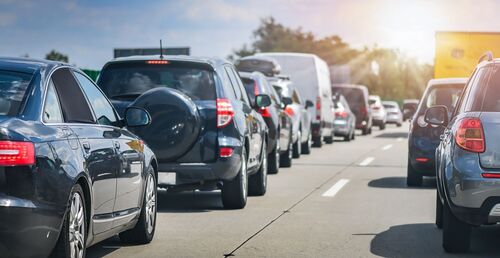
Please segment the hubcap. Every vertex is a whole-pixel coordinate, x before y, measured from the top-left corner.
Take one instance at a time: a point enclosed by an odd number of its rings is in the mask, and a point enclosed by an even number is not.
[[[264,147],[263,155],[264,153],[262,164],[261,166],[263,170],[262,172],[263,174],[263,186],[266,187],[267,183],[267,171],[268,161],[266,153],[267,153],[266,149]]]
[[[156,190],[155,181],[153,177],[153,175],[149,174],[147,179],[146,194],[146,203],[145,212],[147,228],[148,233],[150,234],[153,232],[155,223],[156,207]]]
[[[244,153],[242,156],[241,177],[241,182],[242,188],[243,198],[246,198],[247,194],[247,172],[246,165],[247,167],[246,157]]]
[[[70,256],[73,258],[82,258],[84,253],[85,243],[85,213],[82,198],[79,193],[74,193],[72,197],[71,202],[69,216],[69,234]]]

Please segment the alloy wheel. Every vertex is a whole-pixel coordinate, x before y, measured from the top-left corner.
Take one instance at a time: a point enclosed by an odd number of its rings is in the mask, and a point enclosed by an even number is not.
[[[69,216],[69,233],[70,255],[73,258],[82,258],[84,253],[85,245],[85,212],[83,203],[83,199],[79,193],[74,193],[72,197],[71,202]]]
[[[153,232],[155,223],[156,205],[156,193],[155,189],[156,189],[155,181],[152,174],[148,174],[148,176],[146,188],[146,207],[145,205],[146,211],[145,210],[146,220],[147,230],[150,235]]]

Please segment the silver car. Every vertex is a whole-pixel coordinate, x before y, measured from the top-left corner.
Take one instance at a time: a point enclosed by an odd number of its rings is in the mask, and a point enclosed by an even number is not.
[[[387,116],[386,117],[386,123],[389,124],[395,124],[398,126],[396,127],[401,127],[403,122],[403,115],[399,106],[397,102],[393,101],[383,101],[382,104],[384,107],[386,111]]]

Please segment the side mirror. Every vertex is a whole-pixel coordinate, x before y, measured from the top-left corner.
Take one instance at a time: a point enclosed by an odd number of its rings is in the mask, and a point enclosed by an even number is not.
[[[136,107],[128,107],[125,112],[125,125],[129,127],[136,127],[149,125],[151,122],[151,118],[149,113],[144,109]]]
[[[446,106],[438,105],[439,106],[434,106],[427,109],[424,118],[425,122],[430,123],[428,124],[434,125],[447,126],[448,122],[448,111]]]
[[[259,108],[262,108],[267,107],[271,105],[271,97],[270,99],[269,95],[264,94],[260,94],[255,97],[255,106]]]
[[[312,101],[308,100],[307,100],[305,104],[305,108],[307,109],[314,106],[314,103]]]
[[[289,97],[282,97],[282,102],[285,106],[285,107],[292,104],[293,102],[291,98]]]

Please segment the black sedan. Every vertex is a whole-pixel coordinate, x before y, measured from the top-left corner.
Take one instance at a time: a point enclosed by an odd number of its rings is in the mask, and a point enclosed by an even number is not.
[[[0,257],[84,257],[86,247],[117,234],[126,243],[147,243],[151,241],[155,231],[156,209],[156,170],[157,164],[154,154],[139,138],[128,131],[126,127],[149,125],[150,115],[142,109],[132,107],[128,109],[124,120],[119,117],[108,100],[94,83],[78,69],[62,63],[24,59],[0,58]]]

